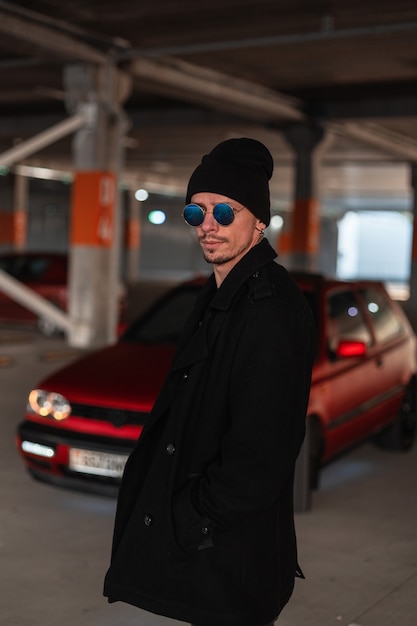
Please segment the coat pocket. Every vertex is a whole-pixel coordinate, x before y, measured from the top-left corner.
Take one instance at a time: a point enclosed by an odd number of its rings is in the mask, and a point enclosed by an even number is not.
[[[198,511],[195,506],[195,493],[198,487],[198,482],[200,479],[200,474],[194,474],[183,487],[174,494],[172,505],[173,529],[175,542],[181,553],[188,553],[212,547],[213,543],[213,526],[209,518]]]

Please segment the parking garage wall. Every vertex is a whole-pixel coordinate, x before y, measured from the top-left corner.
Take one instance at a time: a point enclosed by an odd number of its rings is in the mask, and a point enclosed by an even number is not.
[[[202,258],[201,251],[192,229],[185,224],[182,217],[183,199],[166,195],[150,194],[148,200],[141,203],[141,228],[138,276],[140,280],[165,281],[178,281],[200,274],[207,274],[211,269]],[[26,251],[68,252],[69,240],[71,201],[71,186],[62,182],[50,180],[30,179],[28,194]],[[319,269],[328,275],[337,275],[339,230],[337,217],[325,217],[321,218],[320,231]],[[13,213],[13,176],[9,175],[0,179],[0,252],[13,249],[12,241],[7,239],[6,229],[10,227],[8,216]],[[122,247],[120,275],[123,280],[127,274],[128,250],[123,239]],[[122,195],[121,207],[123,225],[128,223],[129,194],[126,190]],[[165,221],[161,224],[152,223],[147,217],[154,211],[161,211],[165,216]],[[269,228],[266,233],[272,245],[279,250],[279,237]],[[361,203],[358,197],[355,209],[360,210]],[[363,206],[369,210],[369,197]],[[343,207],[339,205],[337,213],[343,214]],[[390,206],[394,207],[395,203],[390,199]],[[375,199],[375,207],[381,204]]]

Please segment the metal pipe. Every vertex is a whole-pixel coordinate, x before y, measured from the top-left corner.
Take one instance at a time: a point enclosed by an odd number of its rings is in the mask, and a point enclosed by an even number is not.
[[[271,46],[301,44],[349,38],[365,37],[395,33],[408,32],[417,29],[417,22],[403,22],[395,24],[385,24],[342,29],[326,28],[320,30],[301,33],[294,33],[242,39],[210,42],[212,41],[189,44],[181,44],[169,46],[128,49],[115,54],[118,60],[135,59],[133,58],[176,56],[182,55],[243,49]]]
[[[76,114],[27,140],[20,143],[6,151],[0,154],[0,165],[9,167],[29,156],[39,151],[43,148],[51,144],[76,131],[83,126],[89,121],[89,112],[83,111]]]
[[[38,294],[0,268],[0,290],[7,294],[11,298],[38,315],[45,317],[53,322],[57,326],[67,332],[71,331],[72,325],[69,315]]]

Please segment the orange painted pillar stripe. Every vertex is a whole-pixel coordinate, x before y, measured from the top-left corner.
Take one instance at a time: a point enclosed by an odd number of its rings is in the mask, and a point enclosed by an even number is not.
[[[111,247],[114,235],[114,219],[116,196],[116,179],[113,172],[101,171],[80,171],[75,174],[72,192],[72,199],[71,244],[76,245],[87,245],[101,247]]]
[[[24,210],[15,210],[13,216],[14,214],[14,243],[16,247],[21,248],[25,246],[27,238],[27,212]]]
[[[130,250],[134,250],[139,249],[140,245],[141,234],[141,230],[140,223],[138,218],[132,218],[126,221],[126,232],[125,241],[126,247]]]
[[[0,213],[0,243],[13,245],[21,248],[26,243],[27,227],[27,219],[26,212],[22,210],[14,210],[16,211]]]
[[[284,230],[277,236],[277,242],[276,246],[281,254],[287,254],[292,252],[292,233]]]
[[[318,202],[316,198],[302,199],[299,198],[295,200],[292,219],[292,235],[291,240],[292,252],[313,254],[317,252],[319,247],[319,225]]]

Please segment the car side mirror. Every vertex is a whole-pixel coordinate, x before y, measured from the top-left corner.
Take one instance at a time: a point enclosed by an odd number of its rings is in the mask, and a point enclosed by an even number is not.
[[[366,343],[362,341],[354,340],[341,340],[338,344],[335,353],[338,358],[344,358],[364,356],[366,353]]]

